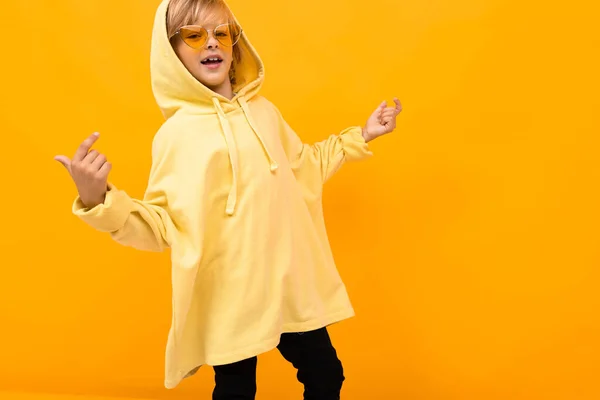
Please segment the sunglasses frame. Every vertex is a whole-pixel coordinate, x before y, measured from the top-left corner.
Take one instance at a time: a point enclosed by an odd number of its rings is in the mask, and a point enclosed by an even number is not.
[[[170,41],[174,36],[179,36],[184,43],[189,47],[193,49],[197,50],[204,46],[207,42],[210,35],[221,44],[224,46],[231,47],[235,46],[241,38],[243,32],[243,28],[236,24],[229,23],[225,23],[217,26],[213,29],[209,30],[200,25],[186,25],[179,28],[169,39]],[[190,27],[199,28],[207,32],[207,38],[204,43],[198,47],[194,47],[187,43],[181,35],[181,30],[187,28],[192,28]],[[240,30],[237,38],[234,42],[232,37],[232,44],[230,45],[223,44],[218,38],[214,36],[214,31],[223,26],[232,26]]]

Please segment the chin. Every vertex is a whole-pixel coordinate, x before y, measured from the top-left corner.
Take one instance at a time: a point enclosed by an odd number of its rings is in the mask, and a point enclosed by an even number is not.
[[[199,79],[200,82],[205,86],[211,89],[218,88],[222,86],[225,82],[225,79],[209,79],[211,80],[203,79]]]
[[[216,71],[212,73],[206,73],[206,71],[200,71],[196,70],[193,74],[195,78],[199,81],[205,86],[210,88],[215,87],[221,86],[226,80],[229,80],[229,73],[221,71]]]

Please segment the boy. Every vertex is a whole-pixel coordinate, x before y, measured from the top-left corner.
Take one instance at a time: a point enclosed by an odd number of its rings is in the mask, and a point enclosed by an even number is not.
[[[325,327],[355,315],[335,265],[327,239],[321,204],[322,186],[344,162],[369,157],[368,141],[392,131],[402,106],[387,108],[384,101],[362,127],[353,127],[314,145],[303,144],[273,104],[258,94],[264,74],[262,61],[223,0],[164,0],[157,10],[151,52],[152,85],[156,100],[166,119],[152,141],[152,165],[144,200],[133,199],[107,181],[111,166],[105,156],[90,148],[99,136],[92,135],[82,143],[73,158],[56,156],[73,178],[79,194],[73,205],[73,212],[96,230],[109,233],[116,242],[142,250],[158,252],[170,247],[172,260],[173,312],[166,353],[165,386],[172,389],[185,378],[194,374],[201,365],[213,365],[215,372],[214,400],[255,399],[257,355],[277,348],[298,371],[298,380],[304,384],[306,400],[339,399],[344,376],[342,367]]]

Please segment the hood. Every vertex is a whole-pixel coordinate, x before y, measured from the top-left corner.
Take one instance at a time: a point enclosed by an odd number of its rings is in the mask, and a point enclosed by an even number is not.
[[[157,10],[154,23],[151,48],[151,76],[152,88],[156,101],[164,116],[168,119],[178,110],[185,107],[193,107],[196,113],[216,113],[214,106],[214,99],[218,100],[225,112],[230,111],[231,105],[236,103],[238,97],[243,97],[247,100],[254,96],[261,88],[264,76],[264,67],[262,61],[243,30],[237,45],[240,49],[241,57],[240,63],[236,65],[236,84],[233,89],[237,96],[230,100],[214,92],[196,80],[179,60],[168,39],[166,22],[169,0],[163,0]],[[238,22],[234,15],[234,21]]]
[[[247,101],[259,93],[264,77],[264,65],[243,30],[237,45],[241,54],[241,60],[236,66],[235,85],[233,89],[235,96],[232,100],[214,92],[195,79],[180,61],[168,40],[166,23],[169,0],[163,0],[157,9],[153,30],[151,50],[151,79],[154,96],[165,118],[170,119],[180,108],[192,109],[194,114],[214,115],[219,119],[222,132],[227,145],[233,176],[225,211],[228,216],[233,216],[236,210],[239,172],[238,151],[227,115],[228,112],[241,108],[249,125],[263,149],[266,160],[265,165],[273,174],[278,169],[278,165],[272,156],[263,139],[251,114]],[[234,22],[238,22],[234,15]]]

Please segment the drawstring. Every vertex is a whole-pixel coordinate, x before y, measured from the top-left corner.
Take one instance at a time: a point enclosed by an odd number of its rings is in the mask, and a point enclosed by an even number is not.
[[[226,212],[229,216],[232,216],[235,210],[237,199],[237,185],[238,163],[237,146],[235,145],[233,136],[229,122],[220,104],[218,99],[213,97],[212,100],[217,112],[223,131],[228,149],[229,156],[232,168],[233,178],[232,186],[229,193],[227,201]]]
[[[232,216],[235,211],[237,200],[238,170],[239,166],[237,148],[234,139],[230,124],[218,98],[213,97],[212,100],[218,115],[219,120],[224,134],[227,146],[233,174],[233,182],[228,196],[226,210],[227,215]],[[270,164],[270,169],[272,172],[278,169],[278,165],[271,155],[265,143],[257,129],[248,107],[246,100],[240,96],[239,101],[247,120],[251,128],[261,144]]]
[[[269,160],[270,164],[270,170],[275,171],[278,167],[278,165],[271,155],[267,147],[259,133],[254,122],[248,107],[247,101],[243,97],[239,97],[239,102],[249,123],[249,124],[257,137],[263,148]]]

